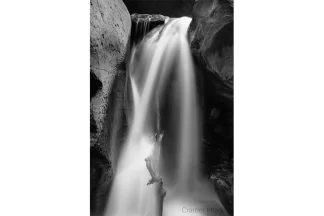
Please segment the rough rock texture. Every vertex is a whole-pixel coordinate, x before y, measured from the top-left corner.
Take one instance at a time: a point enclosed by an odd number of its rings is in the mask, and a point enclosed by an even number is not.
[[[91,148],[91,210],[92,214],[99,215],[103,212],[104,203],[100,204],[94,201],[106,194],[117,158],[119,147],[123,141],[126,131],[125,117],[123,104],[125,80],[126,74],[125,59],[129,51],[129,42],[131,30],[131,19],[128,11],[122,0],[91,0],[90,3],[90,58],[90,87],[91,85],[90,94],[90,122],[91,138],[90,142]]]
[[[211,177],[211,178],[213,182],[214,188],[218,195],[223,205],[227,211],[230,215],[233,215],[233,160],[229,161],[225,161],[219,165],[218,166]]]
[[[135,22],[140,22],[145,20],[154,21],[160,21],[164,23],[164,20],[169,17],[159,14],[140,14],[134,13],[136,14],[132,14],[131,17],[132,22],[137,23]]]
[[[193,10],[193,19],[188,30],[188,37],[192,53],[196,64],[200,85],[200,92],[204,113],[204,160],[204,171],[210,175],[214,183],[215,190],[228,213],[233,214],[233,1],[227,0],[197,0],[194,5]]]
[[[131,42],[132,44],[136,44],[143,39],[144,36],[153,29],[158,26],[164,25],[165,21],[165,20],[169,17],[158,14],[132,14],[131,17],[132,23],[131,38]]]
[[[201,89],[202,101],[204,108],[204,138],[205,152],[207,156],[206,164],[212,169],[225,159],[231,159],[233,155],[233,51],[233,1],[227,0],[197,0],[193,8],[193,18],[188,30],[188,36],[191,49],[194,59],[200,83]],[[215,151],[219,155],[218,159],[208,160]]]
[[[219,75],[222,80],[229,83],[233,83],[233,1],[225,0],[199,0],[195,2],[193,10],[193,18],[188,31],[191,48],[193,53],[200,62],[206,63],[209,70]]]
[[[98,147],[102,154],[108,159],[112,160],[111,156],[114,155],[111,150],[119,140],[118,132],[123,125],[123,90],[125,82],[125,72],[126,70],[124,61],[129,49],[129,41],[131,30],[131,19],[127,9],[122,0],[89,0],[89,72],[95,79],[99,80],[101,84],[92,84],[98,88],[91,91],[95,95],[90,99],[89,106],[89,119],[93,129],[90,130],[89,145]],[[91,80],[89,80],[90,84],[91,87]]]
[[[90,158],[90,203],[91,215],[102,215],[103,211],[105,207],[109,192],[110,187],[109,187],[113,174],[113,172],[110,161],[105,158],[97,149],[91,147],[90,152],[91,157]]]

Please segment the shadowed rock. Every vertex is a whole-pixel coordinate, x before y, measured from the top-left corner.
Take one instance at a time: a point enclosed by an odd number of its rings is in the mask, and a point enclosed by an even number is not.
[[[132,44],[136,44],[142,40],[146,34],[156,27],[159,26],[164,25],[165,21],[168,17],[158,14],[152,14],[154,15],[148,14],[132,14],[131,17],[132,22],[131,39]]]
[[[200,78],[200,92],[204,113],[204,171],[211,176],[213,181],[215,190],[224,206],[229,213],[233,215],[233,163],[229,166],[223,166],[229,163],[233,157],[233,80],[234,76],[233,71],[233,1],[227,0],[197,0],[194,5],[193,10],[193,18],[188,31],[188,36],[192,53],[196,64],[198,77]]]
[[[210,71],[219,76],[219,78],[229,84],[233,84],[233,1],[225,0],[197,0],[193,8],[193,19],[188,31],[188,35],[192,52],[198,61],[206,65],[206,66]]]
[[[192,8],[195,1],[196,0],[123,0],[128,9],[131,14],[135,13],[144,14],[161,14],[166,16],[173,17],[191,16],[192,12]]]

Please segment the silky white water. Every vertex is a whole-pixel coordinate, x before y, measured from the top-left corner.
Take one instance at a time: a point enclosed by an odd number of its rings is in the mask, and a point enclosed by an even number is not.
[[[120,155],[106,210],[106,216],[154,216],[159,215],[158,202],[158,197],[156,193],[157,184],[147,185],[151,177],[146,167],[145,158],[153,156],[154,160],[153,167],[155,173],[163,179],[164,187],[167,192],[163,206],[163,216],[198,215],[227,215],[211,185],[199,172],[201,136],[199,106],[194,68],[186,33],[192,18],[185,17],[174,19],[169,19],[164,26],[150,33],[140,44],[133,48],[128,69],[131,95],[129,99],[132,103],[130,129],[128,133],[127,140]],[[156,145],[155,133],[164,134],[161,145]],[[199,208],[204,210],[188,211]]]

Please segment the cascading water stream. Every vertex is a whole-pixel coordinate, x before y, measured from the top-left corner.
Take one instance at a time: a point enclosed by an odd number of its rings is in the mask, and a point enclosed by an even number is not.
[[[227,215],[212,187],[199,172],[200,152],[200,126],[196,82],[193,63],[187,38],[187,29],[192,19],[186,17],[174,19],[168,19],[163,27],[154,29],[142,42],[132,49],[132,53],[129,65],[129,78],[133,102],[132,119],[126,142],[120,155],[106,210],[106,216],[154,216],[159,215],[159,202],[156,190],[156,185],[146,185],[151,177],[145,163],[145,158],[151,156],[155,159],[153,166],[155,173],[163,178],[164,183],[167,193],[163,205],[163,216],[195,215]],[[161,146],[157,145],[154,135],[163,131],[164,135]],[[203,208],[204,212],[188,212],[188,209]],[[217,208],[223,211],[210,211]]]

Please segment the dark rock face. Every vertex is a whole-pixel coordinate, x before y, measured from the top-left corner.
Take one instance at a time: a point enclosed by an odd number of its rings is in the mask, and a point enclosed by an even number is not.
[[[219,75],[222,80],[229,83],[233,83],[233,2],[228,0],[197,0],[193,9],[193,19],[188,30],[190,45],[194,56],[201,62],[206,63],[209,70]]]
[[[95,96],[98,91],[102,89],[102,83],[100,81],[92,71],[90,71],[90,85],[91,83],[90,90],[90,99]]]
[[[97,200],[106,195],[108,190],[122,140],[125,136],[127,126],[124,111],[123,101],[124,97],[124,90],[126,75],[125,59],[129,51],[129,42],[131,30],[131,19],[128,11],[122,0],[90,0],[90,14],[91,18],[90,27],[91,31],[90,38],[90,84],[91,88],[90,97],[90,122],[91,140],[90,139],[91,150],[91,214],[100,215],[104,212],[104,203],[98,204]],[[102,202],[106,202],[105,198]]]
[[[90,203],[90,207],[92,215],[100,215],[105,207],[109,192],[109,187],[113,174],[113,172],[110,161],[105,157],[93,146],[90,150],[90,198],[91,196]]]
[[[229,162],[225,161],[218,166],[211,178],[213,182],[214,188],[220,199],[220,200],[227,211],[230,215],[233,215],[233,159]]]
[[[135,13],[144,14],[160,14],[171,17],[192,16],[192,8],[195,1],[196,0],[123,0],[128,9],[131,14]]]
[[[165,20],[169,17],[158,14],[132,14],[131,17],[132,24],[131,35],[131,43],[132,45],[136,44],[142,40],[145,35],[153,29],[158,26],[164,25],[165,21]]]
[[[193,19],[189,27],[188,32],[189,42],[196,66],[201,88],[202,102],[204,111],[204,139],[205,151],[207,155],[207,159],[211,158],[211,154],[218,152],[218,159],[207,160],[206,163],[209,167],[208,170],[211,170],[224,160],[230,160],[233,156],[233,51],[233,2],[228,0],[197,0],[193,8]]]
[[[197,0],[194,5],[193,10],[193,19],[188,30],[188,36],[191,49],[197,68],[197,72],[201,88],[200,92],[204,113],[204,132],[203,136],[204,140],[204,167],[205,171],[213,179],[215,190],[224,206],[229,214],[233,215],[233,1],[227,0]]]

